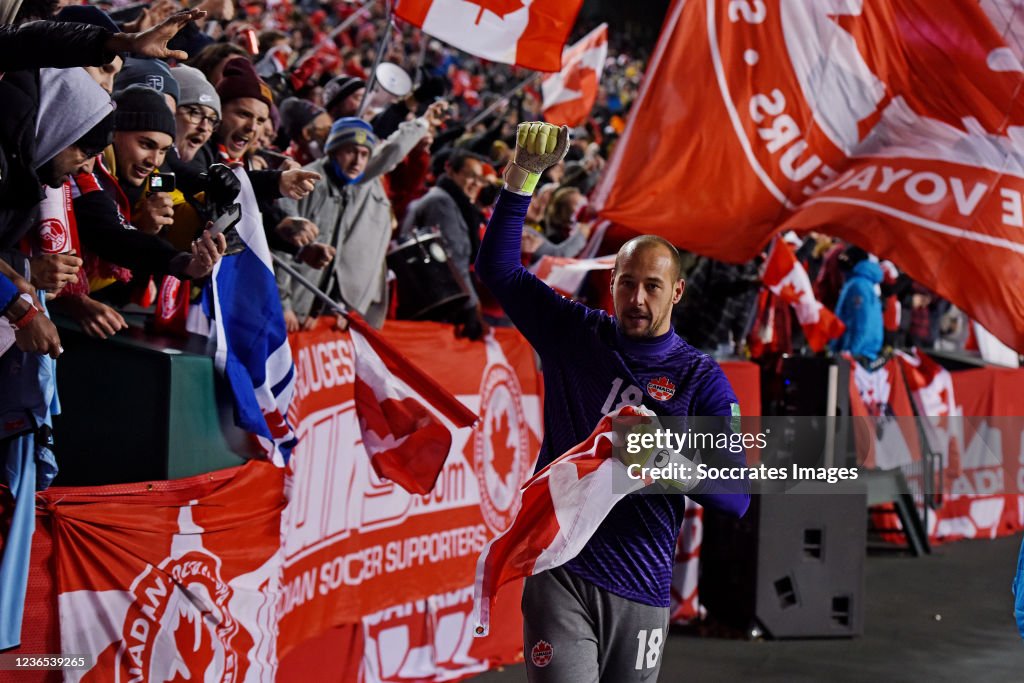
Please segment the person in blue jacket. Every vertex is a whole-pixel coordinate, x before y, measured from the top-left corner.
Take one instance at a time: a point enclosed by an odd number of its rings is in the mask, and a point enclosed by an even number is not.
[[[852,266],[840,294],[835,313],[846,326],[845,332],[834,344],[836,350],[849,352],[856,357],[862,357],[872,361],[878,357],[882,349],[884,333],[882,304],[879,290],[879,286],[883,279],[883,271],[878,263],[869,259],[867,253],[856,247],[851,247],[847,252],[846,257]]]

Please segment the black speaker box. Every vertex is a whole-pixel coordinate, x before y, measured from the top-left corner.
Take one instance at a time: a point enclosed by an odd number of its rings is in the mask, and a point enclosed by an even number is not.
[[[699,595],[712,620],[751,635],[762,634],[771,638],[846,637],[862,635],[864,624],[864,565],[867,526],[866,497],[862,486],[816,485],[815,493],[799,493],[803,484],[785,494],[752,494],[750,508],[740,520],[705,507],[700,562]]]

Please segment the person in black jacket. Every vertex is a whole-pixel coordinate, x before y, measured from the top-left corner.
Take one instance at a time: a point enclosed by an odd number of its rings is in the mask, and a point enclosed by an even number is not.
[[[0,25],[0,71],[6,72],[49,67],[66,68],[77,66],[97,66],[109,63],[119,54],[128,53],[146,57],[183,60],[189,58],[186,52],[168,49],[168,43],[180,29],[190,22],[205,16],[205,11],[190,10],[175,14],[156,26],[140,33],[115,32],[97,25],[52,21],[35,21],[22,25],[10,24]]]
[[[463,282],[469,295],[465,308],[446,321],[456,324],[458,334],[474,340],[480,339],[485,332],[479,300],[470,269],[480,245],[480,230],[484,220],[483,213],[474,205],[484,184],[484,158],[459,148],[450,156],[445,168],[445,174],[441,175],[436,186],[410,205],[402,226],[402,237],[412,237],[417,229],[439,229],[449,258]]]

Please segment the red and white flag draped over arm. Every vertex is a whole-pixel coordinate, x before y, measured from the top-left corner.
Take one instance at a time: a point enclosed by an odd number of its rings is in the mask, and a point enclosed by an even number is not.
[[[828,309],[815,298],[809,277],[803,266],[797,259],[790,245],[781,239],[775,242],[767,262],[763,280],[764,285],[773,293],[791,306],[803,330],[809,347],[816,352],[824,349],[829,340],[840,337],[845,329],[844,324]]]
[[[451,448],[453,428],[469,427],[478,417],[440,385],[409,362],[376,331],[355,314],[349,318],[349,329],[354,346],[355,366],[355,402],[364,447],[378,476],[392,480],[411,493],[427,495],[432,490]]]
[[[601,24],[564,52],[562,71],[544,78],[542,82],[543,112],[546,121],[556,125],[578,126],[585,121],[595,103],[608,50],[607,24]]]
[[[738,263],[754,257],[776,230],[823,230],[893,261],[905,273],[956,304],[1015,349],[1024,352],[1024,289],[1016,285],[1024,266],[1024,107],[1021,45],[1015,38],[1024,27],[1024,13],[994,0],[943,3],[939,12],[933,0],[689,0],[672,5],[627,127],[594,198],[601,216],[622,225],[662,235],[687,250]]]
[[[612,418],[645,415],[640,409],[629,406],[603,418],[588,439],[553,461],[523,485],[521,506],[508,529],[489,543],[478,560],[474,593],[475,635],[482,637],[489,633],[489,614],[499,588],[506,583],[562,565],[579,553],[617,502],[633,491],[645,486],[645,481],[626,477],[626,465],[613,456]],[[613,487],[613,478],[619,484]]]
[[[583,0],[400,0],[395,10],[396,16],[419,27],[426,33],[472,55],[492,61],[516,65],[540,71],[553,72],[562,68],[562,52]]]

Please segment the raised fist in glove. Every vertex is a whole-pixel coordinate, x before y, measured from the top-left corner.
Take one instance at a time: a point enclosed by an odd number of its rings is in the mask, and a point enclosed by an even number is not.
[[[218,217],[228,206],[234,202],[241,190],[241,185],[239,179],[229,167],[219,162],[211,165],[200,177],[205,183],[204,187],[206,200],[211,216]]]
[[[565,158],[569,145],[569,130],[567,126],[558,127],[552,124],[537,122],[520,123],[517,130],[517,141],[513,163],[508,166],[505,173],[505,187],[515,192],[524,195],[532,195],[542,172]]]

